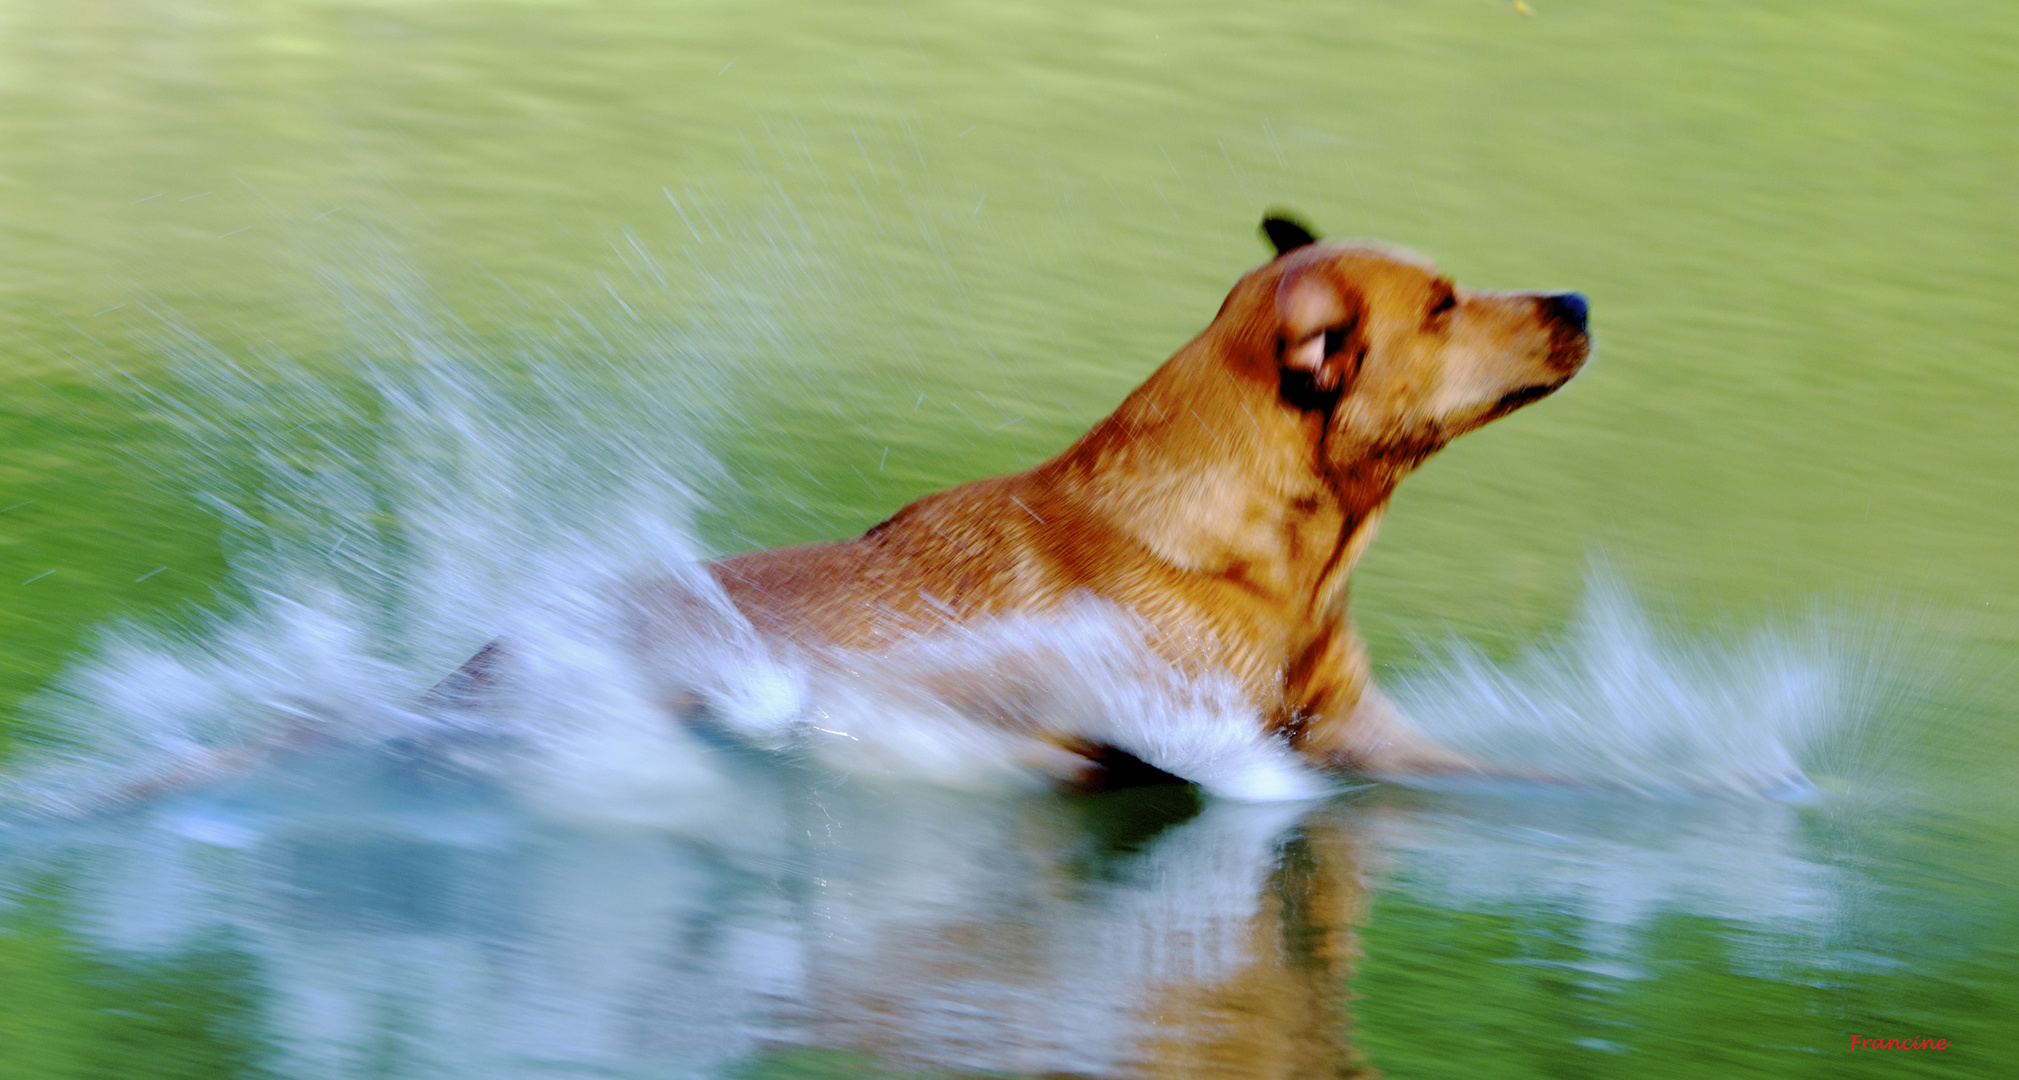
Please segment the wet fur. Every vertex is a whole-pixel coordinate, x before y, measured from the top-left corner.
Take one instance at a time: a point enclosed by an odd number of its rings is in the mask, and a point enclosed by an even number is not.
[[[1229,675],[1241,684],[1268,727],[1322,767],[1378,774],[1462,771],[1474,766],[1420,736],[1370,683],[1368,657],[1347,615],[1347,578],[1370,543],[1396,483],[1450,439],[1552,392],[1580,368],[1589,351],[1581,296],[1462,291],[1416,256],[1371,246],[1318,242],[1307,227],[1274,215],[1262,227],[1280,254],[1238,281],[1211,324],[1092,429],[1056,457],[1022,473],[979,480],[920,499],[854,540],[746,553],[709,567],[738,608],[767,636],[816,650],[873,650],[991,617],[1046,612],[1088,592],[1130,609],[1151,627],[1151,647],[1183,671]],[[1100,755],[1038,716],[1023,720],[1062,748]]]

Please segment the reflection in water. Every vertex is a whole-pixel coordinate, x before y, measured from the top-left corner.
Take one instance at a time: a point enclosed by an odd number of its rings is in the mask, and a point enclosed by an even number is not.
[[[110,953],[169,955],[224,929],[252,955],[267,991],[265,1029],[284,1076],[356,1076],[371,1063],[402,1076],[717,1075],[773,1045],[808,1045],[861,1052],[892,1066],[1031,1074],[1278,1077],[1351,1074],[1360,1068],[1345,1004],[1375,881],[1398,878],[1411,893],[1457,909],[1554,907],[1579,917],[1593,953],[1631,968],[1634,930],[1660,914],[1695,914],[1781,931],[1828,923],[1842,872],[1805,861],[1791,829],[1799,810],[1767,802],[1640,803],[1595,796],[1494,798],[1376,790],[1328,803],[1235,803],[1168,786],[1086,797],[968,795],[935,788],[887,787],[781,761],[747,762],[750,836],[736,842],[675,829],[560,822],[525,811],[508,791],[438,759],[388,751],[327,751],[112,820],[18,834],[13,881],[44,860],[74,868],[73,928]]]

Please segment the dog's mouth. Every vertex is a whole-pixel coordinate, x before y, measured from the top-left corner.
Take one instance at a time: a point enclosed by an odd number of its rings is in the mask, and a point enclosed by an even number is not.
[[[1532,402],[1548,396],[1561,387],[1564,382],[1560,382],[1536,385],[1516,390],[1502,396],[1489,411],[1487,419],[1494,419],[1512,412]]]

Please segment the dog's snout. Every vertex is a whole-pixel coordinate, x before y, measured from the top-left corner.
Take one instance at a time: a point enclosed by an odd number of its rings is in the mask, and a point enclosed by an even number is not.
[[[1560,322],[1581,333],[1587,329],[1589,305],[1585,296],[1577,292],[1563,292],[1541,298],[1541,309],[1546,316]]]

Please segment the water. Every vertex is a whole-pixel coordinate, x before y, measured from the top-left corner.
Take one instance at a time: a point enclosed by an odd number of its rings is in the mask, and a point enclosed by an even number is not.
[[[2015,44],[1984,7],[1686,10],[1462,4],[1270,13],[506,5],[139,5],[117,12],[29,2],[7,8],[4,219],[18,239],[0,469],[0,694],[10,748],[0,829],[0,1075],[337,1076],[1422,1075],[1988,1075],[2019,1004],[2012,943],[2015,604],[2012,279],[2004,71]],[[1412,244],[1480,286],[1579,288],[1593,296],[1598,358],[1564,394],[1456,444],[1404,486],[1354,595],[1386,686],[1429,729],[1478,756],[1577,778],[1581,785],[1351,786],[1304,771],[1216,684],[1176,680],[1144,657],[1129,614],[1096,604],[898,653],[816,665],[769,649],[691,567],[697,556],[855,533],[920,493],[1052,454],[1203,324],[1236,274],[1262,258],[1253,220],[1282,203],[1334,231]],[[980,672],[1198,785],[1060,796],[1017,745],[927,690],[949,672]],[[429,698],[435,681],[494,637],[507,647],[503,685],[479,700]],[[1848,1052],[1858,1037],[1949,1037],[1949,1051]]]

